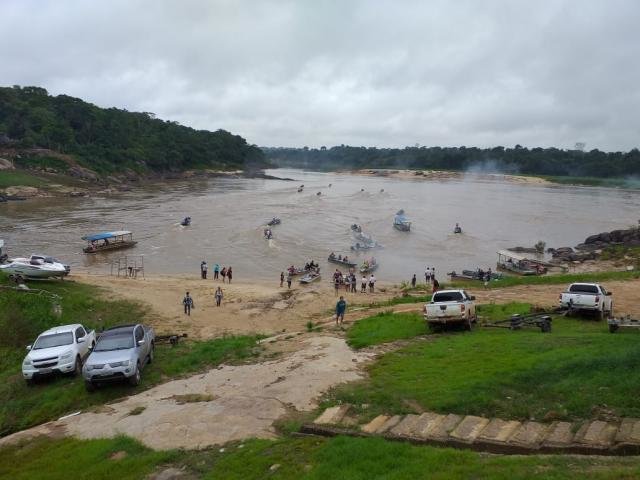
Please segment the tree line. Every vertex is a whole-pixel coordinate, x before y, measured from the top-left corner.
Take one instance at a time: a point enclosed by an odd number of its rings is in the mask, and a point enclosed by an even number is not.
[[[51,96],[44,88],[15,86],[11,87],[0,87],[0,145],[17,149],[44,148],[71,155],[81,164],[100,173],[116,172],[128,168],[139,173],[154,172],[171,172],[199,168],[234,169],[259,168],[265,165],[265,158],[261,149],[248,143],[240,136],[221,130],[213,132],[186,127],[175,122],[158,119],[153,113],[135,112],[114,108],[101,108],[77,98],[65,95]]]
[[[263,148],[268,161],[278,166],[322,170],[336,170],[374,168],[401,169],[439,169],[443,170],[491,172],[552,176],[594,177],[619,178],[633,176],[640,176],[640,151],[636,148],[626,152],[605,152],[595,149],[590,151],[566,150],[555,148],[527,148],[517,145],[513,148],[507,148],[500,146],[485,149],[473,147],[408,147],[400,149],[395,148],[355,147],[342,145],[329,148]]]

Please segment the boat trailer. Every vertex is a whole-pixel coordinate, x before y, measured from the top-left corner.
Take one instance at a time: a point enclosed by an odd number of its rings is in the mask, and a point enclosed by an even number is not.
[[[483,323],[482,326],[486,327],[503,328],[513,330],[519,330],[526,327],[531,327],[540,328],[542,333],[551,333],[552,319],[548,313],[535,313],[526,315],[514,314],[510,318],[490,323]]]
[[[609,333],[614,333],[620,328],[640,328],[640,320],[631,318],[628,314],[627,316],[615,318],[609,318],[607,321],[609,328]]]

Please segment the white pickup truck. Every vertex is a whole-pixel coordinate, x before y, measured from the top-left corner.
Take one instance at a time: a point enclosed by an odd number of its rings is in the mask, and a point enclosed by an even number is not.
[[[22,365],[23,378],[29,383],[38,377],[58,373],[67,373],[75,375],[81,373],[83,362],[96,340],[95,331],[88,332],[81,324],[71,324],[52,328],[40,334],[34,343],[27,347],[28,353],[24,359]]]
[[[613,301],[611,297],[611,292],[606,291],[600,284],[590,283],[573,283],[568,287],[566,291],[560,294],[559,299],[560,306],[573,311],[586,312],[591,312],[597,314],[598,318],[602,319],[613,315]]]
[[[470,295],[464,290],[442,290],[433,294],[431,302],[424,305],[424,317],[428,325],[430,330],[437,330],[449,324],[462,324],[466,330],[470,330],[472,323],[476,322],[477,318],[476,314],[475,297]]]

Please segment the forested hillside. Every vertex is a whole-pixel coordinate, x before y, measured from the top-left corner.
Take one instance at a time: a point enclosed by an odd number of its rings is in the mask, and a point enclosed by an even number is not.
[[[114,108],[103,109],[79,99],[65,95],[51,96],[42,87],[0,87],[0,149],[11,151],[46,149],[70,156],[81,165],[104,175],[126,169],[142,174],[157,172],[174,172],[196,168],[240,169],[264,166],[264,153],[258,148],[248,144],[244,138],[222,130],[212,132],[190,128],[171,121],[158,120],[153,113],[140,113]]]
[[[497,147],[488,149],[460,147],[409,147],[402,149],[388,149],[342,146],[318,149],[264,148],[268,160],[280,166],[327,170],[373,168],[396,168],[494,171],[498,172],[528,174],[533,175],[614,178],[634,176],[640,176],[640,152],[637,148],[627,152],[604,152],[597,150],[585,152],[578,150],[563,150],[555,148],[525,148],[518,145],[514,148]]]

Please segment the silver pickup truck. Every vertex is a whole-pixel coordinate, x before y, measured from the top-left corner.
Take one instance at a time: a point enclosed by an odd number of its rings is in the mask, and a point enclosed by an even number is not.
[[[139,385],[141,378],[141,372],[145,365],[154,361],[155,334],[152,328],[139,324],[134,325],[125,325],[111,328],[101,333],[95,346],[84,364],[83,373],[86,389],[90,391],[94,390],[97,384],[109,382],[126,380],[132,385]]]

